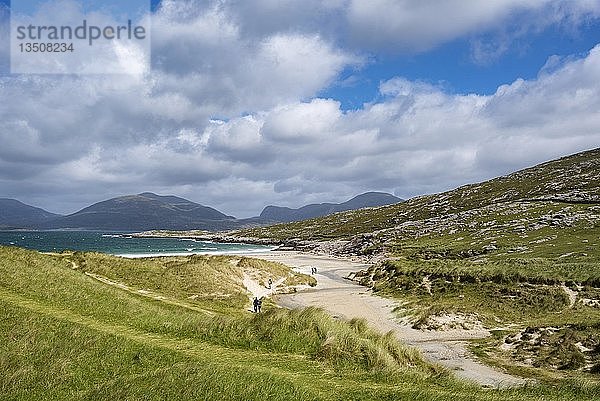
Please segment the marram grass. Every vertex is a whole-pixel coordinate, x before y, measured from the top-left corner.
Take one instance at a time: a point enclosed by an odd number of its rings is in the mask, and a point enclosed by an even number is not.
[[[51,256],[14,248],[0,248],[0,400],[354,400],[532,400],[599,399],[596,387],[579,383],[569,383],[557,389],[545,386],[491,392],[453,379],[446,371],[425,362],[417,352],[398,343],[393,336],[373,333],[363,321],[339,322],[315,308],[297,311],[274,309],[253,316],[235,302],[214,304],[211,300],[187,299],[186,284],[177,281],[192,274],[183,260],[178,260],[183,276],[167,273],[169,259],[146,261],[155,265],[149,272],[158,272],[156,266],[165,267],[165,274],[145,281],[137,273],[145,262],[89,254]],[[112,266],[119,266],[118,276],[112,276],[112,285],[85,274],[93,263],[102,264],[108,277]],[[233,266],[230,259],[209,259],[210,267],[224,273]],[[162,290],[169,294],[157,299],[135,291],[140,289],[157,294]],[[189,264],[201,264],[197,257],[188,259]],[[233,286],[229,289],[236,295],[239,289]]]

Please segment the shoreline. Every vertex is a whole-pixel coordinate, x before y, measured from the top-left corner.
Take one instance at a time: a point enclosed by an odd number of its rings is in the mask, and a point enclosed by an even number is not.
[[[151,253],[147,254],[137,253],[133,253],[111,254],[111,255],[124,258],[133,259],[153,258],[164,257],[181,257],[199,255],[219,256],[222,255],[231,255],[250,256],[254,257],[255,254],[264,254],[265,252],[269,252],[269,250],[261,249],[250,250],[252,249],[241,252],[239,250],[223,251],[211,251],[189,252],[161,253]]]
[[[276,246],[282,246],[284,242],[267,238],[247,237],[242,237],[231,235],[226,232],[212,232],[196,230],[184,231],[172,231],[151,230],[147,231],[117,235],[122,237],[141,238],[165,238],[186,239],[220,243],[229,244],[271,245]]]
[[[0,246],[15,247],[43,252],[99,252],[119,257],[132,258],[179,257],[197,255],[226,255],[242,253],[250,255],[257,253],[266,252],[276,249],[276,245],[255,244],[240,242],[219,243],[214,241],[202,240],[180,236],[154,236],[150,237],[140,236],[134,236],[130,233],[120,233],[101,231],[28,231],[0,231]]]
[[[381,260],[383,255],[379,254],[369,255],[362,255],[353,248],[346,246],[352,242],[349,240],[336,240],[324,241],[291,239],[293,240],[278,240],[270,238],[246,237],[230,234],[230,232],[219,232],[213,233],[193,230],[189,231],[168,231],[152,230],[143,232],[121,235],[123,237],[144,238],[171,238],[185,240],[192,240],[225,244],[239,244],[269,246],[274,247],[269,251],[274,252],[297,252],[330,258],[338,258],[355,262],[371,264]]]

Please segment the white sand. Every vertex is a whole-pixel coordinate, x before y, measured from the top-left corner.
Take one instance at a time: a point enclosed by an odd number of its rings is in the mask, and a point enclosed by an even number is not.
[[[426,358],[434,363],[438,363],[452,370],[460,377],[490,387],[505,387],[525,384],[525,380],[508,375],[483,364],[476,359],[466,348],[468,340],[489,336],[489,332],[482,329],[467,330],[459,329],[440,331],[425,331],[413,329],[408,323],[401,321],[394,316],[393,309],[399,304],[395,301],[374,295],[368,288],[359,285],[345,278],[352,273],[369,266],[339,258],[295,252],[273,252],[253,254],[254,257],[283,263],[302,273],[310,274],[311,267],[316,267],[318,271],[315,276],[318,282],[316,287],[293,294],[278,296],[275,301],[282,306],[292,308],[312,306],[321,307],[336,317],[345,319],[364,318],[370,326],[382,332],[393,331],[400,340],[421,350]]]

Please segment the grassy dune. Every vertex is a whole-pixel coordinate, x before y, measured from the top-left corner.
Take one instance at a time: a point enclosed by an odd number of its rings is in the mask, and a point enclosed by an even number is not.
[[[0,400],[99,400],[106,399],[149,400],[178,399],[361,400],[409,399],[416,400],[535,400],[594,399],[596,388],[579,384],[498,391],[485,391],[457,381],[441,369],[428,364],[413,350],[406,348],[389,335],[379,335],[369,330],[362,321],[339,322],[319,310],[290,311],[272,308],[259,316],[246,312],[240,299],[246,295],[237,284],[239,264],[281,273],[283,266],[239,258],[219,257],[158,258],[145,261],[123,259],[97,254],[46,255],[14,248],[0,248]],[[202,280],[205,270],[208,277],[220,277],[213,288],[210,279]],[[216,293],[215,299],[192,295]]]
[[[387,247],[391,258],[357,275],[363,284],[373,286],[376,290],[404,301],[404,313],[412,316],[416,326],[425,328],[432,317],[447,314],[475,315],[489,329],[493,329],[494,337],[477,343],[476,350],[479,356],[514,372],[554,383],[575,378],[585,378],[596,382],[600,380],[600,293],[600,212],[598,205],[575,204],[553,203],[531,205],[513,204],[484,208],[443,220],[422,221],[404,229]]]

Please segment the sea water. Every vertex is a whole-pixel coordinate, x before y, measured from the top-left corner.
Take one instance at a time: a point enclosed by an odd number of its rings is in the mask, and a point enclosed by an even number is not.
[[[232,254],[266,252],[274,247],[236,243],[217,243],[192,239],[176,238],[140,238],[121,233],[82,231],[0,231],[0,245],[21,247],[46,252],[59,252],[67,250],[78,251],[94,251],[127,257],[176,256],[198,254]]]

